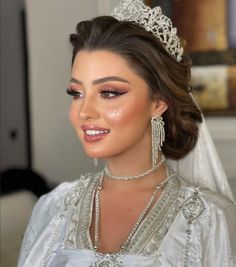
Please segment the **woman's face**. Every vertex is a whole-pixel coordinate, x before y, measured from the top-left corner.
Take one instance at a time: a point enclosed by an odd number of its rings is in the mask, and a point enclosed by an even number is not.
[[[147,83],[137,75],[128,65],[122,57],[114,53],[103,50],[95,51],[80,51],[76,57],[72,69],[72,76],[68,91],[73,97],[69,113],[70,120],[82,144],[87,155],[91,157],[107,159],[125,154],[131,156],[144,151],[150,151],[151,144],[150,129],[150,121],[156,110],[157,103],[150,100]]]

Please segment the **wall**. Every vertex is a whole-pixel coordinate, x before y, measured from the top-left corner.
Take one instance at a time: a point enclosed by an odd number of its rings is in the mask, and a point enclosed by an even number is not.
[[[70,99],[65,92],[70,76],[71,53],[72,49],[69,43],[69,34],[75,31],[76,24],[81,20],[88,19],[96,15],[97,9],[94,0],[81,1],[75,0],[66,1],[60,0],[26,0],[27,17],[28,39],[30,71],[30,95],[32,126],[32,135],[33,165],[34,169],[46,177],[52,182],[56,182],[68,179],[75,179],[82,172],[89,169],[91,164],[86,158],[81,151],[80,145],[68,121],[68,111]]]
[[[207,122],[210,132],[212,135],[218,153],[222,162],[230,183],[232,185],[232,189],[236,199],[236,166],[235,162],[236,156],[236,117],[230,117],[226,118],[222,117],[217,118],[211,117],[207,118]]]
[[[22,18],[22,13],[24,6],[24,0],[12,1],[1,0],[0,5],[0,36],[1,34],[0,43],[1,55],[0,100],[1,107],[0,118],[1,124],[0,129],[1,139],[0,150],[1,154],[0,157],[1,171],[13,167],[27,167],[28,163],[27,158],[27,144],[26,121],[26,106],[25,95],[26,91],[25,74],[24,70],[25,66],[24,57]]]
[[[235,178],[236,180],[236,168],[235,164],[236,152],[236,117],[229,117],[227,118],[221,117],[215,118],[213,117],[207,118],[207,123],[210,131],[214,140],[216,147],[223,164],[227,170],[228,177],[231,178]]]

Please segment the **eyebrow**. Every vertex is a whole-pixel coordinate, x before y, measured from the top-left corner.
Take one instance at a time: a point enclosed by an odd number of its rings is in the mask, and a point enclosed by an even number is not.
[[[108,76],[110,77],[105,77],[98,79],[94,80],[92,83],[92,85],[97,85],[105,82],[112,81],[117,81],[127,83],[128,83],[130,82],[118,76]],[[70,81],[71,83],[75,83],[81,85],[83,85],[83,83],[79,80],[76,79],[72,77]]]

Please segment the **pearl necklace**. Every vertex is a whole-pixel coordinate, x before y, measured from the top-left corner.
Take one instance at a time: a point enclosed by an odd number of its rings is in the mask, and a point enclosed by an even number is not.
[[[152,173],[159,168],[164,161],[165,161],[165,158],[162,154],[162,157],[159,163],[155,165],[150,169],[140,174],[132,176],[118,176],[114,175],[108,170],[107,166],[105,166],[104,171],[106,175],[113,179],[120,180],[131,180],[141,178],[148,175],[148,174]]]
[[[123,267],[123,265],[119,258],[124,251],[125,251],[129,244],[133,236],[137,230],[139,226],[147,214],[149,210],[157,196],[158,192],[163,189],[168,182],[170,178],[174,176],[176,174],[174,173],[168,175],[166,179],[165,179],[155,187],[155,189],[151,196],[151,197],[138,219],[131,231],[127,239],[121,246],[121,248],[119,252],[115,253],[105,253],[107,254],[99,253],[98,251],[99,239],[98,241],[99,235],[99,231],[100,209],[100,193],[102,189],[102,183],[104,176],[105,172],[103,170],[101,177],[101,178],[97,187],[95,195],[95,220],[94,243],[94,247],[93,247],[96,252],[97,261],[91,264],[90,267],[101,267],[105,266],[114,267]],[[166,173],[170,172],[167,169]]]

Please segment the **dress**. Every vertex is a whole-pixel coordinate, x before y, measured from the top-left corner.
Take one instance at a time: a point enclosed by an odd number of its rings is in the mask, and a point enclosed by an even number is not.
[[[157,267],[184,266],[198,267],[202,266],[209,267],[229,267],[236,266],[236,239],[235,235],[236,225],[236,207],[231,200],[217,193],[190,185],[177,175],[172,177],[160,197],[139,227],[132,239],[125,254],[121,255],[118,260],[126,267],[139,267],[153,266]],[[34,208],[23,242],[18,267],[41,267],[45,266],[52,267],[89,267],[98,258],[92,248],[92,244],[88,229],[91,222],[95,190],[99,181],[101,173],[82,175],[76,182],[63,183],[47,195],[42,196]]]

